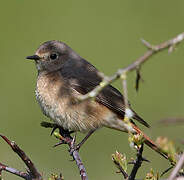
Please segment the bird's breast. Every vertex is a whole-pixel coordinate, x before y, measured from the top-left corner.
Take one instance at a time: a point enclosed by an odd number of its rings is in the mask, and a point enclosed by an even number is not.
[[[109,109],[95,101],[88,100],[80,103],[77,103],[76,99],[79,94],[76,90],[71,87],[69,83],[62,78],[58,72],[53,74],[45,75],[39,75],[37,80],[36,93],[36,98],[44,114],[54,121],[57,124],[65,129],[69,130],[76,131],[86,132],[92,129],[96,129],[104,125],[105,121],[113,115]]]
[[[66,103],[67,97],[66,85],[64,85],[64,82],[60,75],[57,73],[53,73],[55,74],[42,74],[38,76],[36,90],[35,89],[36,98],[44,114],[50,118],[56,123],[59,125],[61,125],[61,120],[63,120],[65,119],[65,115],[64,114],[67,102]],[[62,95],[64,97],[61,97],[61,93]]]

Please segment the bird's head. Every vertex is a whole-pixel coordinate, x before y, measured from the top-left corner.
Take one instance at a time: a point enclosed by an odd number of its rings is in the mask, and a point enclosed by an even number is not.
[[[48,41],[42,44],[37,50],[35,54],[35,55],[25,57],[27,58],[25,59],[35,60],[36,66],[39,72],[46,71],[46,72],[50,72],[59,70],[66,61],[72,58],[76,59],[80,58],[71,48],[64,43],[59,41],[53,40],[52,41]]]

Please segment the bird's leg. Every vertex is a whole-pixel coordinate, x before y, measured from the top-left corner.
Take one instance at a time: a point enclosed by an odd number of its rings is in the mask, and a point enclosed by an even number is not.
[[[72,138],[71,133],[75,132],[73,131],[65,130],[65,129],[60,126],[59,126],[56,124],[52,124],[52,128],[53,128],[51,132],[51,136],[58,127],[59,131],[59,132],[62,137],[67,138],[72,142],[74,139],[74,142],[76,138],[74,138],[76,137]],[[81,147],[86,141],[95,131],[95,128],[94,130],[90,130],[88,133],[82,140],[78,145],[76,145],[74,149],[77,150],[79,150]],[[60,142],[53,146],[55,147],[59,145],[63,144],[63,141]]]
[[[62,144],[64,144],[73,143],[71,142],[75,143],[72,141],[75,141],[75,138],[71,138],[73,137],[69,134],[73,133],[73,131],[66,130],[60,126],[57,125],[55,128],[54,126],[51,135],[58,127],[59,131],[59,135],[60,134],[62,138],[63,138],[65,139],[61,139],[61,141],[53,146],[54,147],[58,146]]]
[[[86,141],[95,131],[95,128],[94,130],[90,130],[88,133],[76,147],[76,150],[79,150],[81,147]]]
[[[73,131],[65,130],[65,129],[60,126],[59,126],[56,124],[52,124],[52,128],[53,128],[51,132],[51,136],[57,128],[58,130],[59,128],[59,132],[62,137],[68,137],[72,139],[73,138],[69,135],[75,131]]]
[[[73,133],[73,131],[66,130],[60,126],[57,127],[59,130],[60,135],[66,138],[67,137],[71,139],[74,139],[71,137],[71,133]]]

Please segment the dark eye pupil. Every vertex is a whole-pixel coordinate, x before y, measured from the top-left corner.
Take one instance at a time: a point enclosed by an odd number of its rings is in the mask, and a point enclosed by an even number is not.
[[[57,58],[57,54],[52,54],[49,56],[51,57],[49,58],[53,60]]]

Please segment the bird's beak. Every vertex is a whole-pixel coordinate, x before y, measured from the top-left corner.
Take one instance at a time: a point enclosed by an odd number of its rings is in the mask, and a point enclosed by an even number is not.
[[[31,56],[27,56],[26,59],[35,60],[40,60],[40,57],[37,55],[33,55]]]

